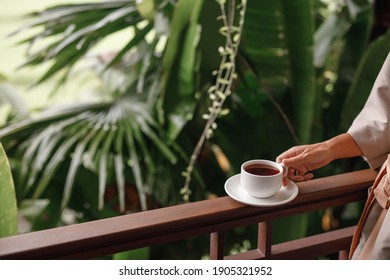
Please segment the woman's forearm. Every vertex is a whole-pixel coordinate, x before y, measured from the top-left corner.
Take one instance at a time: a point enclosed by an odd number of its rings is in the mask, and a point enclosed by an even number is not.
[[[328,140],[323,143],[327,145],[328,149],[331,154],[332,160],[344,158],[349,158],[353,157],[362,156],[363,154],[361,150],[353,138],[349,133],[343,133]]]

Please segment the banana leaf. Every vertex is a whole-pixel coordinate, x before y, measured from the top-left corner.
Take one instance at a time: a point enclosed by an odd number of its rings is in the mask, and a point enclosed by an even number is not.
[[[390,28],[385,34],[371,43],[364,53],[356,71],[343,108],[341,116],[341,128],[345,130],[351,125],[353,120],[363,107],[371,91],[372,87],[385,59],[389,55],[390,49]]]
[[[17,207],[15,190],[11,171],[7,156],[4,150],[2,145],[0,143],[0,237],[6,237],[4,236],[14,235],[18,233],[17,222]]]
[[[263,89],[276,96],[287,89],[291,93],[293,117],[295,127],[301,142],[309,142],[311,135],[312,120],[314,115],[315,85],[315,70],[313,61],[314,57],[313,51],[314,45],[313,33],[315,28],[312,13],[312,4],[310,0],[287,1],[281,0],[277,1],[249,1],[248,3],[243,36],[241,46],[241,51],[255,71]]]
[[[348,29],[344,36],[342,46],[339,55],[337,73],[337,79],[334,85],[333,94],[330,98],[330,106],[325,111],[324,119],[328,124],[328,134],[332,136],[340,132],[340,128],[338,125],[333,125],[336,123],[340,124],[339,120],[340,120],[347,95],[352,85],[355,74],[366,48],[369,46],[369,43],[373,21],[373,9],[372,4],[367,1],[360,1],[360,4],[355,1],[350,1],[347,9],[345,7],[345,12],[348,16],[340,16],[348,19]]]
[[[184,126],[192,117],[196,102],[195,95],[195,83],[194,72],[196,71],[197,47],[199,40],[201,30],[198,22],[203,3],[203,0],[194,1],[188,0],[182,0],[177,3],[172,19],[170,34],[163,58],[162,92],[159,103],[160,113],[160,117],[164,122],[166,118],[167,134],[168,138],[174,140],[178,135]]]

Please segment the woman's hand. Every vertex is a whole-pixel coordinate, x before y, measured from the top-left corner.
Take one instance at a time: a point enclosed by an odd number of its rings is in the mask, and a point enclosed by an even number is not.
[[[284,165],[289,168],[287,177],[292,180],[297,182],[302,181],[306,181],[312,179],[314,175],[310,171],[314,170],[326,165],[333,160],[328,145],[324,142],[315,144],[298,146],[296,146],[291,148],[283,153],[277,157],[276,161]]]
[[[362,152],[350,134],[344,133],[329,140],[314,144],[297,146],[293,147],[279,155],[276,160],[278,163],[282,163],[287,167],[289,167],[289,171],[287,177],[292,180],[297,182],[309,180],[313,178],[313,174],[310,172],[326,165],[335,159],[353,157],[362,155]]]

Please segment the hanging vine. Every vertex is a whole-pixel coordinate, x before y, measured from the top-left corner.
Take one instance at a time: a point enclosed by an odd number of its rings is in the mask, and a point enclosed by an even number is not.
[[[213,131],[217,128],[216,119],[229,113],[228,109],[224,109],[223,105],[225,101],[231,94],[231,88],[234,80],[237,76],[236,71],[236,57],[239,46],[244,23],[245,13],[246,12],[247,0],[240,0],[238,4],[233,0],[225,1],[227,0],[216,0],[220,7],[221,15],[216,19],[222,21],[223,25],[219,31],[226,38],[224,46],[220,46],[218,50],[221,57],[221,61],[218,70],[213,71],[213,75],[216,75],[216,83],[208,89],[208,95],[211,102],[207,112],[202,116],[206,123],[202,133],[194,149],[186,170],[182,173],[185,178],[185,182],[183,188],[179,191],[183,197],[184,201],[188,202],[191,194],[190,184],[194,167],[204,143],[208,139],[213,135]],[[235,17],[238,12],[238,20],[235,22]]]

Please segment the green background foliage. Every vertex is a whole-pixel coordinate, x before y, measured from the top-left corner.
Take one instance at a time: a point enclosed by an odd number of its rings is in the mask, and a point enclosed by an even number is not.
[[[21,71],[40,73],[28,86],[11,89],[15,79],[6,80],[8,89],[0,88],[0,96],[6,96],[21,89],[23,95],[34,93],[43,101],[38,105],[23,106],[23,98],[2,104],[5,116],[0,136],[11,162],[19,208],[35,230],[183,203],[181,189],[184,183],[183,172],[205,125],[204,115],[212,103],[207,90],[216,82],[213,71],[218,69],[221,58],[218,49],[226,43],[221,31],[220,10],[216,1],[186,0],[175,1],[147,0],[143,1],[121,0],[96,2],[89,1],[63,5],[52,3],[43,11],[34,11],[26,24],[13,35],[28,51]],[[223,188],[226,179],[239,172],[241,163],[254,158],[275,159],[277,155],[293,145],[321,141],[345,131],[363,105],[384,59],[390,50],[390,33],[387,27],[378,34],[376,27],[381,22],[373,7],[382,1],[355,0],[337,1],[303,0],[284,0],[268,1],[248,0],[240,47],[236,59],[237,78],[232,87],[232,93],[223,105],[229,114],[217,119],[213,136],[205,142],[199,155],[191,183],[191,201],[226,195]],[[321,223],[324,217],[347,223],[352,222],[341,218],[341,214],[350,211],[348,216],[357,219],[359,207],[307,214],[279,221],[274,226],[274,243],[329,229]],[[201,238],[143,250],[138,257],[167,258],[198,258],[207,254],[208,242]],[[316,172],[315,176],[324,176],[365,167],[359,159],[335,162]],[[247,228],[234,230],[227,239],[231,249],[256,242],[255,229]],[[132,252],[114,258],[136,258]]]

